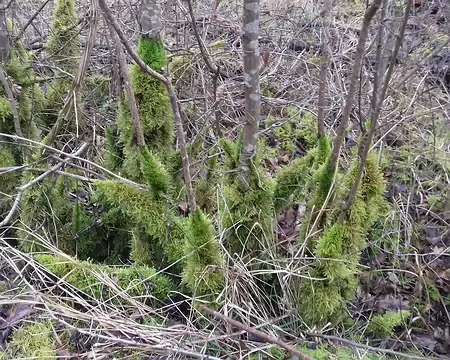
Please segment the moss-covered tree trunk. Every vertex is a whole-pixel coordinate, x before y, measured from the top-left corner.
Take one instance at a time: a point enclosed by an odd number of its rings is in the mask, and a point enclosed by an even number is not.
[[[74,0],[57,0],[52,22],[51,35],[46,46],[46,52],[56,67],[62,70],[55,72],[55,78],[46,94],[44,126],[51,128],[57,120],[59,112],[64,104],[64,100],[71,88],[73,81],[67,74],[75,74],[78,63],[80,40],[77,26],[78,22],[78,17],[76,12]],[[74,130],[77,124],[71,124],[70,129]],[[80,116],[79,120],[82,120]]]

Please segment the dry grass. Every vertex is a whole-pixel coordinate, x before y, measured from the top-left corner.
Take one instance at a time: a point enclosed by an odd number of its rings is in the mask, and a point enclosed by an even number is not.
[[[152,309],[116,287],[112,278],[85,268],[129,306],[117,306],[104,299],[97,299],[74,288],[63,279],[55,279],[29,255],[7,244],[7,237],[2,236],[0,250],[0,269],[4,280],[14,287],[0,295],[0,304],[4,307],[23,305],[32,306],[39,315],[49,317],[64,328],[86,336],[93,347],[78,356],[85,358],[121,358],[120,351],[128,349],[137,354],[160,354],[164,356],[202,358],[203,354],[228,353],[230,357],[245,358],[258,351],[266,351],[269,346],[248,340],[244,333],[203,315],[194,308],[177,311],[183,316],[182,323],[168,324],[168,306]],[[422,151],[418,162],[411,158],[412,165],[402,174],[411,178],[417,191],[394,197],[392,213],[386,222],[382,233],[396,239],[392,250],[394,258],[417,257],[416,268],[412,272],[417,278],[425,268],[437,272],[429,265],[450,253],[447,245],[431,260],[424,254],[418,255],[412,240],[417,234],[411,207],[417,203],[417,195],[425,197],[433,193],[448,191],[450,144],[436,134],[436,125],[426,130],[424,125],[443,123],[444,129],[449,129],[449,94],[443,86],[432,88],[429,82],[430,68],[426,60],[407,81],[402,81],[414,68],[423,52],[423,47],[410,45],[411,54],[403,53],[402,62],[396,70],[383,114],[378,139],[373,147],[381,154],[387,146],[398,140]],[[167,45],[171,60],[185,59],[182,77],[176,79],[183,114],[192,140],[201,139],[212,145],[219,140],[214,133],[215,120],[219,119],[223,135],[235,136],[240,128],[239,110],[242,106],[241,74],[242,54],[239,44],[241,3],[236,1],[222,1],[215,12],[213,2],[199,2],[195,10],[199,31],[214,63],[231,76],[227,79],[218,79],[216,94],[213,81],[198,50],[197,41],[192,33],[188,11],[183,2],[167,2],[166,17]],[[318,100],[318,63],[321,33],[318,1],[266,0],[262,5],[262,53],[269,54],[261,78],[264,94],[264,116],[282,113],[289,105],[315,114]],[[260,279],[264,272],[247,270],[259,259],[241,259],[227,255],[226,286],[218,301],[223,304],[221,311],[227,316],[235,317],[250,326],[260,328],[273,335],[298,340],[302,335],[296,330],[305,326],[299,317],[289,314],[289,320],[283,319],[284,327],[273,321],[278,310],[273,309],[274,297],[266,291]],[[328,75],[329,87],[327,117],[328,131],[332,134],[340,119],[360,23],[363,14],[359,6],[352,7],[339,4],[333,9],[336,16],[333,26],[332,66]],[[290,312],[292,305],[289,300],[297,296],[288,285],[291,278],[308,278],[308,267],[312,260],[299,253],[280,260],[274,250],[269,253],[266,273],[277,276],[282,288],[276,302],[283,311]],[[353,111],[352,131],[357,134],[366,116],[372,89],[371,60],[375,51],[373,43],[369,43],[362,74],[358,102]],[[113,8],[129,37],[136,40],[138,35],[135,24],[137,6],[122,1]],[[97,50],[93,58],[91,73],[111,73],[102,63],[110,61],[106,31],[102,28],[99,32]],[[25,34],[29,46],[39,33],[48,34],[50,7]],[[92,110],[97,113],[97,132],[102,137],[104,129],[113,117],[101,108]],[[52,254],[74,261],[43,238],[35,238]],[[422,27],[421,34],[427,39],[443,33],[442,27],[433,26],[428,28]],[[28,3],[17,14],[22,22],[38,5]],[[423,168],[431,157],[442,167],[424,175]],[[289,47],[296,41],[302,41],[312,45],[309,50],[294,51]],[[424,208],[427,218],[442,216],[432,209]],[[144,324],[144,318],[152,318],[157,325]],[[417,37],[412,29],[409,34],[412,45]],[[419,25],[425,15],[418,14],[414,19]],[[341,330],[328,328],[310,330],[322,332]],[[394,268],[392,272],[401,274],[402,269]],[[179,304],[171,304],[170,308],[183,307]],[[448,224],[449,219],[440,219]]]

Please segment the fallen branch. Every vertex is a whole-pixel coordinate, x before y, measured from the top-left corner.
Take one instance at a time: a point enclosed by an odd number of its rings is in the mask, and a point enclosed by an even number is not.
[[[19,137],[20,136],[4,133],[0,133],[0,137],[6,137],[12,139],[16,141],[19,140],[33,144],[39,147],[43,147],[45,149],[53,151],[63,156],[76,160],[83,162],[102,171],[107,174],[116,179],[120,182],[136,188],[143,191],[148,191],[148,189],[144,186],[120,176],[102,166],[97,164],[94,162],[87,159],[81,158],[73,154],[68,153],[47,145],[31,139]]]
[[[274,337],[264,333],[260,331],[250,327],[242,323],[228,317],[216,311],[210,309],[203,305],[200,305],[200,309],[204,311],[210,315],[218,319],[228,323],[257,337],[264,341],[277,345],[283,348],[293,355],[298,357],[304,360],[313,360],[313,358],[307,355],[301,351]]]

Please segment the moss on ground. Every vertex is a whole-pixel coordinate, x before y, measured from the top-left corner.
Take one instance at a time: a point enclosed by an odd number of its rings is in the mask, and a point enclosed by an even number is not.
[[[173,289],[173,285],[169,278],[163,275],[157,274],[157,270],[146,266],[115,267],[95,264],[85,261],[81,262],[77,261],[69,261],[63,258],[51,255],[35,255],[35,259],[48,270],[59,278],[64,278],[65,281],[86,294],[98,300],[105,301],[109,300],[116,304],[124,302],[123,298],[117,296],[117,292],[113,291],[108,285],[101,280],[102,276],[107,277],[109,284],[115,284],[120,291],[125,291],[127,295],[145,303],[156,306],[160,305],[169,299],[170,293]]]

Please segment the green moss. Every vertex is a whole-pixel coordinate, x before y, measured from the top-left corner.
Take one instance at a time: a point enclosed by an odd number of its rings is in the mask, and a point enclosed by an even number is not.
[[[231,253],[246,254],[254,256],[258,253],[265,250],[272,242],[274,222],[273,197],[274,184],[272,180],[262,177],[255,171],[250,178],[251,185],[250,189],[242,189],[240,181],[236,179],[230,185],[226,185],[224,190],[225,194],[225,201],[221,206],[221,211],[223,215],[223,226],[227,232],[227,245],[228,249]]]
[[[318,135],[317,118],[310,113],[301,113],[296,107],[290,107],[285,110],[282,118],[268,119],[267,126],[278,121],[286,123],[282,126],[274,128],[274,135],[280,140],[281,149],[291,154],[294,154],[298,148],[298,142],[300,142],[305,149],[309,150],[313,148],[317,145]]]
[[[157,158],[147,148],[141,150],[141,161],[140,159],[141,166],[141,170],[143,175],[147,181],[148,186],[152,194],[157,200],[167,196],[170,189],[171,183],[170,175]]]
[[[400,311],[398,312],[392,311],[386,313],[382,315],[376,315],[372,320],[367,330],[368,334],[375,338],[385,339],[390,338],[393,336],[395,328],[400,326],[404,324],[410,318],[411,314],[409,311]]]
[[[160,159],[163,164],[167,164],[172,150],[174,135],[174,122],[170,102],[165,85],[142,71],[136,64],[131,68],[132,84],[134,90],[142,128],[145,140],[151,151]],[[136,180],[140,180],[140,166],[139,162],[140,158],[136,147],[135,132],[128,104],[126,100],[122,99],[119,105],[119,118],[117,124],[120,131],[120,140],[124,147],[124,153],[125,157],[124,166],[124,170],[127,176]],[[141,37],[138,47],[138,53],[144,62],[152,68],[158,71],[167,66],[167,61],[165,53],[164,44],[159,40],[154,40]]]
[[[79,290],[96,299],[104,301],[109,300],[115,303],[123,302],[110,287],[103,283],[97,276],[105,276],[109,277],[109,282],[115,283],[119,290],[125,291],[130,296],[136,298],[145,303],[156,305],[160,302],[166,302],[173,288],[171,281],[166,277],[157,273],[155,269],[146,266],[114,267],[102,265],[98,265],[88,262],[70,261],[51,255],[36,255],[35,259],[57,277],[62,278],[67,282]]]
[[[26,191],[23,197],[21,205],[22,205],[21,217],[22,223],[20,234],[22,239],[27,240],[23,247],[27,251],[34,251],[43,250],[43,247],[37,243],[35,237],[27,235],[29,230],[49,240],[62,251],[72,255],[76,255],[76,242],[74,241],[73,226],[72,222],[74,215],[75,203],[71,203],[69,193],[78,191],[78,184],[74,179],[50,176],[37,185]],[[34,174],[25,172],[22,178],[24,184],[35,178]]]
[[[307,192],[305,186],[311,177],[310,170],[313,164],[314,156],[310,154],[306,157],[295,159],[288,165],[284,167],[279,171],[277,172],[276,179],[276,186],[274,192],[274,202],[275,212],[278,214],[290,206],[295,201],[305,197]]]
[[[155,201],[150,193],[135,188],[130,186],[112,181],[95,181],[96,191],[94,200],[109,209],[118,208],[127,221],[133,228],[137,226],[143,229],[151,246],[152,250],[162,249],[162,254],[158,251],[152,251],[152,259],[143,258],[148,253],[134,251],[135,260],[140,263],[151,264],[159,268],[182,259],[183,253],[182,246],[185,236],[185,220],[172,213],[168,203],[163,201]]]
[[[205,296],[209,299],[213,301],[222,290],[224,285],[224,276],[220,267],[224,265],[224,260],[218,240],[215,236],[214,228],[210,219],[199,209],[189,218],[188,227],[189,231],[184,244],[184,253],[186,257],[186,264],[183,273],[183,280],[192,291],[195,297],[201,296],[203,301]]]
[[[20,178],[20,174],[16,172],[11,172],[7,173],[0,173],[0,209],[1,213],[6,213],[9,209],[12,204],[14,197],[15,188]],[[2,167],[10,167],[16,165],[16,160],[10,149],[4,145],[0,144],[0,164],[2,164]]]
[[[19,327],[17,331],[15,331],[11,339],[7,342],[6,350],[3,354],[4,358],[13,358],[17,359],[22,358],[31,358],[40,360],[49,359],[57,359],[57,354],[56,349],[57,345],[56,341],[53,337],[54,330],[50,321],[45,321],[39,322],[35,321],[34,323],[25,323]]]
[[[56,3],[56,7],[53,16],[51,35],[47,44],[46,45],[46,50],[56,65],[65,71],[71,73],[76,69],[78,52],[80,40],[78,26],[78,18],[75,6],[74,0],[58,0]]]
[[[117,127],[114,123],[106,129],[106,142],[105,161],[105,165],[107,169],[114,172],[118,172],[120,175],[120,170],[123,165],[123,159],[124,155],[123,153],[123,149],[119,143],[119,135]]]
[[[343,320],[347,303],[353,300],[358,286],[358,266],[360,259],[360,254],[366,245],[366,239],[373,226],[388,208],[384,199],[385,187],[385,181],[379,167],[376,154],[370,153],[355,199],[351,205],[346,218],[342,223],[338,221],[339,214],[359,171],[359,162],[355,152],[355,160],[347,173],[336,177],[328,172],[328,165],[331,149],[328,139],[322,139],[319,143],[312,172],[312,186],[306,185],[306,189],[311,192],[311,200],[308,205],[311,214],[302,234],[303,239],[306,234],[306,230],[315,222],[318,211],[322,206],[329,192],[332,181],[335,181],[334,191],[327,204],[326,217],[322,216],[316,229],[323,229],[323,235],[309,238],[308,244],[317,260],[312,267],[312,278],[324,279],[308,282],[299,280],[293,282],[292,287],[299,287],[297,299],[301,313],[307,324],[323,325],[328,322],[336,323]]]
[[[80,42],[77,13],[75,7],[74,0],[57,0],[55,10],[53,16],[51,35],[46,45],[46,52],[57,67],[70,74],[74,74],[78,65],[78,61]],[[64,74],[58,72],[57,76],[51,84],[45,96],[43,125],[49,128],[56,122],[59,112],[62,107],[65,98],[72,86],[72,79]],[[84,123],[83,118],[79,115],[79,126],[83,127]],[[77,104],[81,104],[81,99],[78,94]],[[76,124],[70,124],[70,126],[74,131]]]
[[[42,107],[42,101],[43,95],[38,85],[35,83],[36,77],[30,61],[28,53],[24,49],[22,43],[18,42],[15,47],[11,49],[8,62],[5,66],[6,73],[13,79],[13,84],[21,86],[20,96],[18,100],[16,98],[20,127],[21,131],[24,137],[35,140],[39,138],[39,133],[36,127],[35,122]],[[7,97],[4,89],[0,86],[0,132],[11,134],[16,134],[16,130],[14,124],[13,110],[12,105]],[[9,148],[14,156],[18,164],[23,164],[24,160],[23,148],[14,143],[10,143],[4,145]]]
[[[88,106],[93,106],[102,107],[107,103],[110,98],[110,88],[111,78],[100,75],[92,74],[85,77],[84,82],[85,90],[83,96],[84,103]]]

